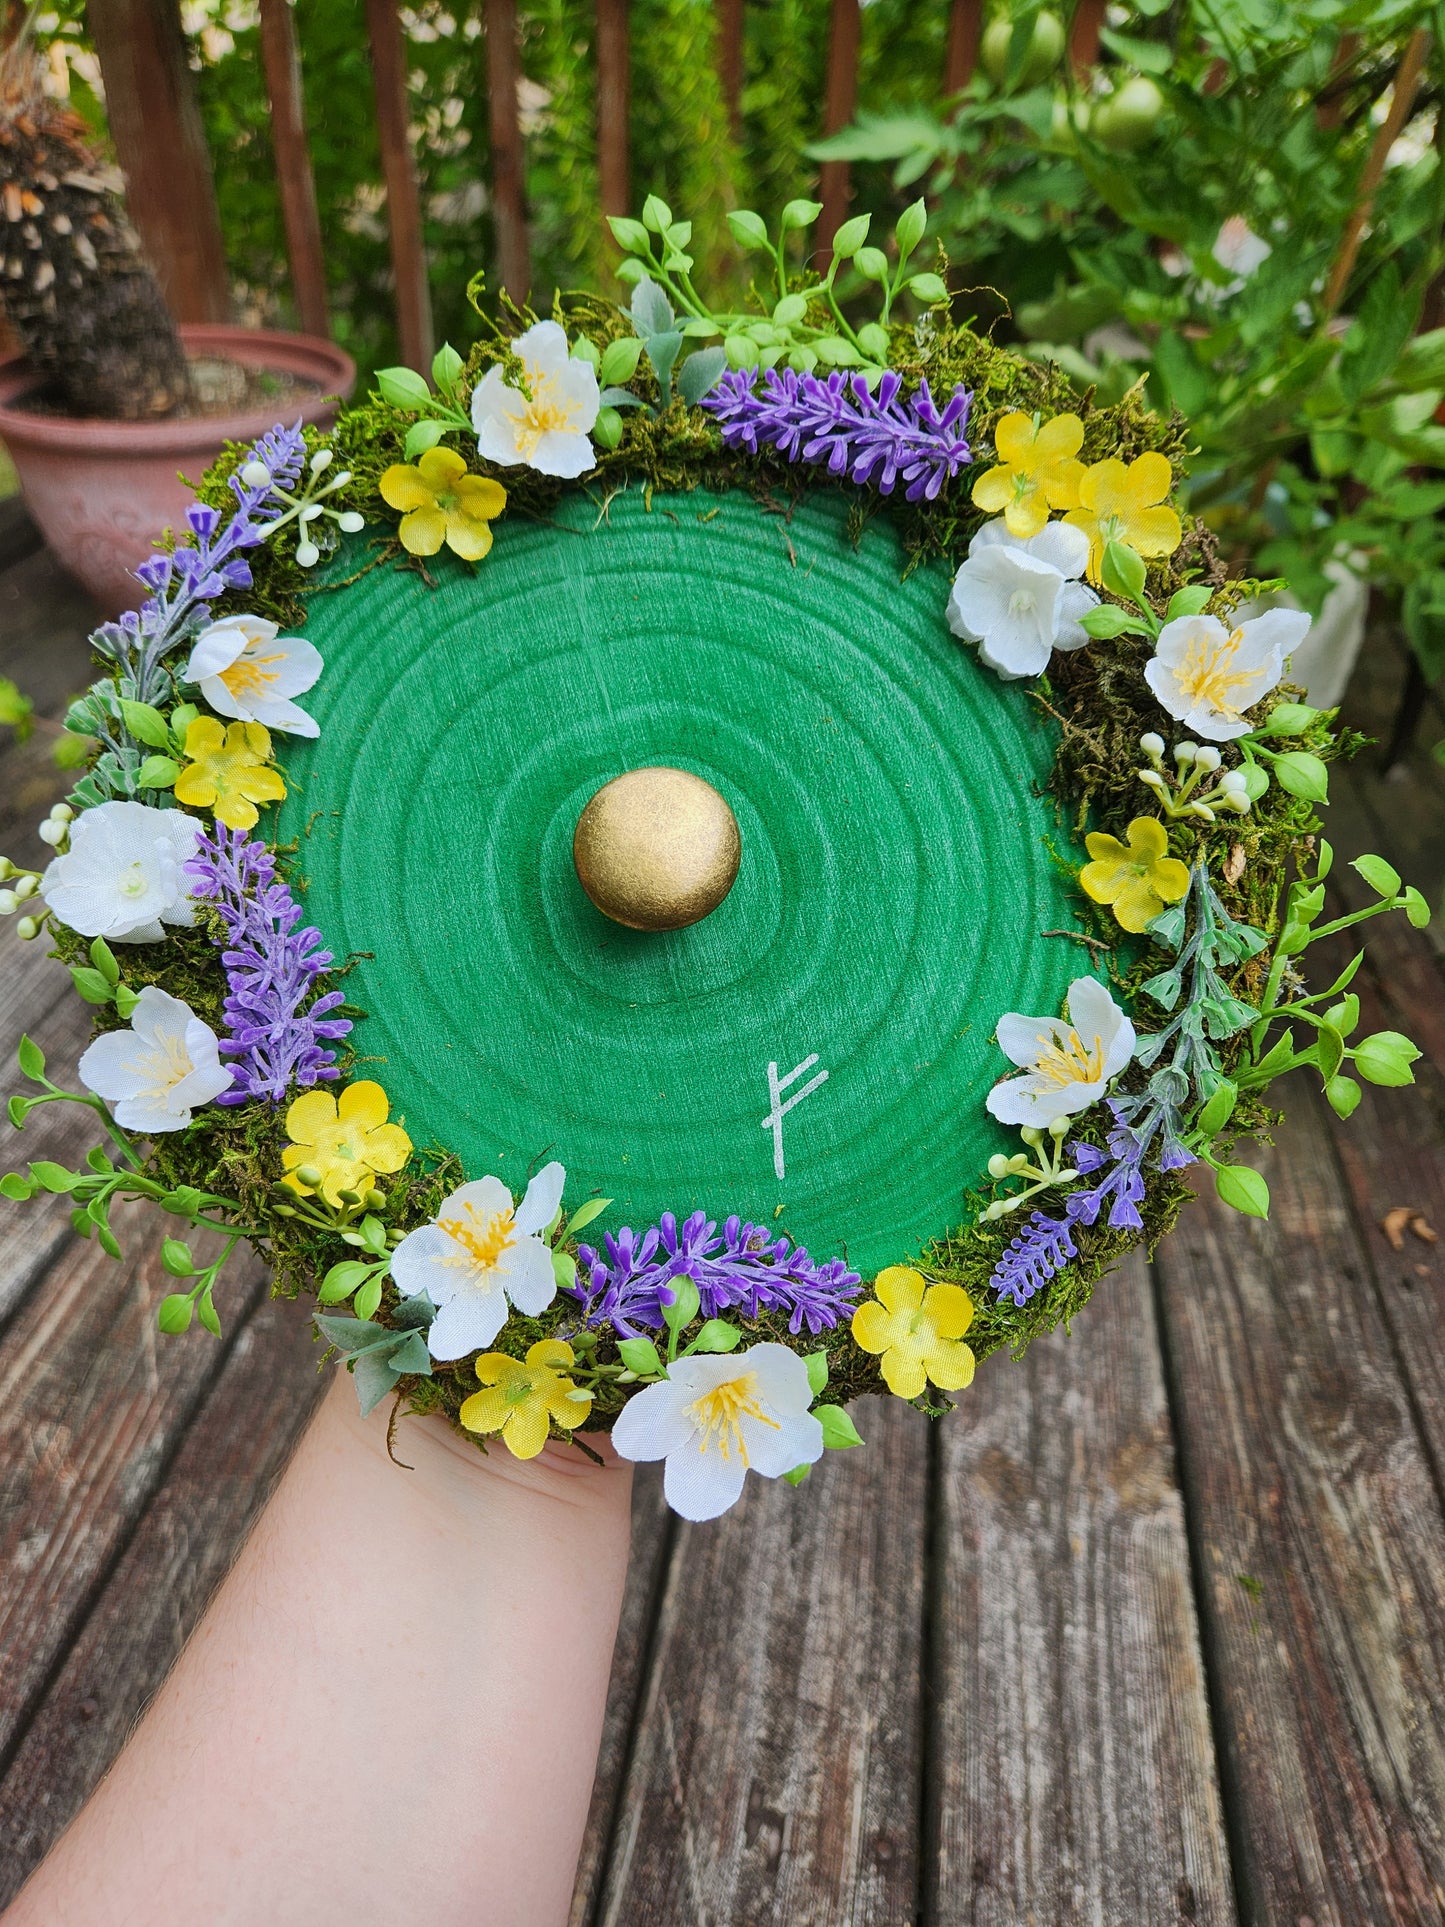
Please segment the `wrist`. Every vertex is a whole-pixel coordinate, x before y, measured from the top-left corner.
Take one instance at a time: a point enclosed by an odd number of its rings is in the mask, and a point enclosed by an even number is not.
[[[633,1466],[617,1454],[607,1433],[580,1433],[593,1458],[576,1442],[550,1438],[540,1455],[524,1460],[513,1455],[499,1437],[482,1441],[460,1430],[443,1414],[402,1414],[393,1426],[389,1402],[362,1418],[349,1374],[341,1374],[326,1402],[327,1420],[360,1451],[379,1462],[398,1479],[423,1479],[432,1495],[469,1508],[510,1494],[591,1511],[617,1511],[629,1517]]]

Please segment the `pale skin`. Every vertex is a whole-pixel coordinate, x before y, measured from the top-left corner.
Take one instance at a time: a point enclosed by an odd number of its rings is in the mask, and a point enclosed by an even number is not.
[[[350,1379],[341,1372],[238,1561],[117,1764],[3,1918],[3,1927],[195,1927],[269,1927],[425,1920],[434,1927],[548,1927],[566,1921],[593,1778],[628,1552],[632,1469],[595,1436],[604,1466],[558,1440],[524,1464],[496,1440],[485,1458],[437,1418],[401,1422],[395,1448],[412,1472],[388,1462],[385,1407],[363,1422]]]

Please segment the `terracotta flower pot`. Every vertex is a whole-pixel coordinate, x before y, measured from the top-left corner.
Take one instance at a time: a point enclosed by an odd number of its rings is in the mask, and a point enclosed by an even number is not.
[[[33,413],[16,404],[35,391],[42,378],[19,357],[0,361],[0,435],[18,471],[25,500],[52,550],[111,616],[136,605],[143,592],[130,571],[150,554],[160,531],[179,522],[193,497],[178,471],[197,479],[228,441],[251,441],[281,420],[328,425],[355,385],[355,366],[348,354],[321,338],[216,325],[182,326],[180,333],[192,356],[212,356],[318,383],[318,393],[304,402],[209,417],[139,422],[119,422]]]

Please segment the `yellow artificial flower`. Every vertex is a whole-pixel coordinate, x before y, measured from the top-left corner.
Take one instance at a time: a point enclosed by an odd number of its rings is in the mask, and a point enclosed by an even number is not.
[[[401,1127],[388,1123],[389,1103],[383,1088],[375,1081],[365,1080],[348,1085],[337,1098],[327,1090],[313,1089],[294,1100],[287,1111],[286,1126],[291,1142],[282,1153],[287,1175],[284,1182],[302,1195],[313,1195],[317,1188],[328,1204],[337,1208],[341,1189],[364,1192],[377,1174],[393,1174],[403,1167],[412,1150],[412,1142]],[[319,1185],[304,1184],[296,1174],[300,1167],[319,1173]]]
[[[1127,464],[1114,457],[1093,464],[1083,471],[1078,493],[1078,504],[1063,518],[1086,533],[1091,544],[1087,575],[1093,583],[1099,583],[1105,546],[1111,540],[1119,541],[1144,557],[1171,555],[1183,538],[1179,515],[1165,503],[1172,484],[1170,464],[1161,453],[1149,452]]]
[[[435,447],[424,452],[415,466],[394,464],[383,473],[379,485],[382,498],[391,507],[405,512],[399,528],[400,541],[411,555],[432,556],[445,544],[464,560],[477,561],[488,555],[494,538],[489,523],[503,511],[508,497],[502,485],[493,479],[467,473],[465,459],[450,449]]]
[[[270,766],[271,738],[264,724],[236,721],[227,726],[211,716],[198,716],[188,725],[183,752],[190,760],[175,783],[174,793],[178,802],[212,810],[217,820],[236,830],[250,829],[258,821],[258,804],[284,799],[286,788],[280,773]]]
[[[556,1338],[542,1340],[530,1346],[524,1363],[497,1351],[479,1356],[475,1371],[484,1388],[464,1401],[458,1413],[462,1426],[482,1434],[499,1432],[511,1453],[521,1459],[531,1459],[541,1452],[549,1436],[550,1420],[568,1432],[584,1421],[591,1411],[591,1394],[584,1400],[568,1396],[579,1389],[562,1371],[575,1363],[572,1346]]]
[[[1090,833],[1084,841],[1092,861],[1081,870],[1080,881],[1085,893],[1095,902],[1112,905],[1118,922],[1128,932],[1141,933],[1166,905],[1183,899],[1189,886],[1189,870],[1184,863],[1167,855],[1168,841],[1166,826],[1156,817],[1137,817],[1128,825],[1127,844],[1107,833]]]
[[[1080,417],[1068,412],[1041,424],[1036,417],[1016,411],[1002,416],[994,429],[994,444],[1000,462],[974,482],[972,502],[990,514],[1002,513],[1010,534],[1021,539],[1037,535],[1047,523],[1050,508],[1071,510],[1080,502],[1079,485],[1085,469],[1076,457],[1084,436]]]
[[[880,1272],[873,1284],[877,1302],[867,1301],[856,1308],[851,1323],[853,1338],[864,1351],[882,1355],[881,1372],[891,1392],[907,1400],[922,1394],[928,1381],[948,1392],[970,1385],[976,1364],[971,1348],[959,1342],[972,1324],[974,1303],[962,1287],[947,1283],[926,1284],[924,1277],[912,1268],[893,1266]]]

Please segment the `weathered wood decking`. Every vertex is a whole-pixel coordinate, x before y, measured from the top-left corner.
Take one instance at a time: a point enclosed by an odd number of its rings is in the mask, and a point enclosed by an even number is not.
[[[1367,1094],[1352,1123],[1341,1126],[1303,1079],[1267,1166],[1276,1206],[1266,1226],[1199,1202],[1152,1268],[1137,1260],[1104,1284],[1074,1332],[987,1366],[953,1418],[931,1431],[912,1411],[873,1400],[857,1414],[869,1448],[820,1467],[803,1493],[759,1485],[718,1525],[683,1527],[665,1513],[651,1467],[638,1480],[633,1568],[574,1916],[575,1927],[938,1923],[990,1927],[1256,1922],[1302,1927],[1445,1922],[1445,1273],[1439,1249],[1410,1236],[1393,1251],[1378,1221],[1403,1204],[1445,1230],[1445,1003],[1430,943],[1394,919],[1372,924],[1364,1025],[1409,1030],[1429,1054],[1414,1090]],[[176,1654],[279,1471],[319,1389],[299,1307],[271,1304],[255,1264],[228,1285],[224,1339],[159,1340],[152,1310],[162,1290],[155,1222],[136,1217],[122,1265],[71,1238],[62,1200],[4,1215],[0,1270],[0,1900],[10,1895],[85,1797]],[[0,665],[53,717],[85,679],[86,605],[13,516],[0,524]],[[1438,898],[1445,833],[1441,776],[1422,753],[1387,782],[1366,765],[1337,779],[1331,831],[1343,855],[1379,848]],[[0,933],[0,1052],[8,1063],[23,1024],[61,1065],[74,1062],[87,1022],[62,970]],[[0,757],[0,849],[36,861],[33,827],[61,787],[39,739]],[[1352,719],[1381,734],[1400,667],[1386,646],[1351,702]],[[80,1144],[76,1122],[48,1113],[20,1141],[7,1127],[0,1165]],[[1421,741],[1445,735],[1432,711]]]

